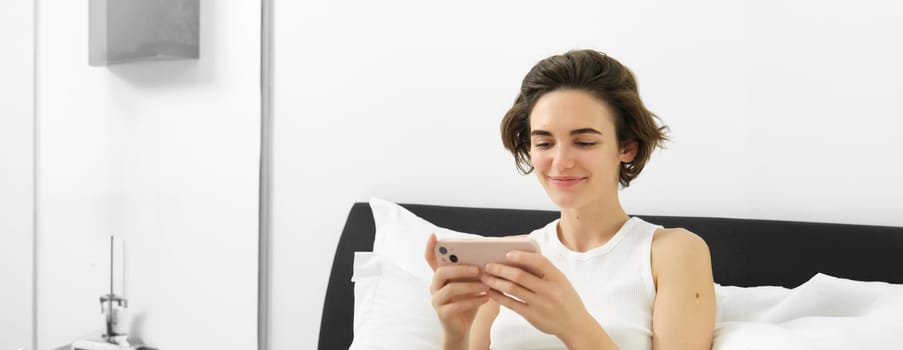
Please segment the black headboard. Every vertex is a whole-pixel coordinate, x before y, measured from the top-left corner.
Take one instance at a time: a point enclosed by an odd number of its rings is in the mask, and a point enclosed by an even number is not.
[[[903,227],[891,227],[742,219],[657,216],[637,215],[647,221],[667,227],[684,227],[706,240],[711,252],[715,282],[723,285],[746,286],[774,285],[791,288],[801,284],[819,272],[837,277],[868,281],[903,282]],[[335,254],[323,309],[319,339],[319,350],[347,349],[352,341],[353,303],[353,285],[351,281],[354,251],[372,251],[375,229],[371,210],[368,203],[355,203],[350,211]],[[558,217],[558,211],[450,207],[429,205],[401,204],[413,213],[439,226],[458,231],[495,236],[514,233],[526,233],[542,226]]]

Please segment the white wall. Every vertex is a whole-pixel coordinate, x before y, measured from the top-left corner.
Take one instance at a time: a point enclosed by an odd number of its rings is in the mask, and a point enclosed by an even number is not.
[[[499,140],[498,123],[514,98],[524,73],[539,59],[573,48],[597,48],[621,60],[636,72],[646,104],[672,128],[673,143],[655,155],[645,173],[621,197],[629,213],[741,217],[893,225],[903,225],[901,149],[894,140],[903,125],[903,90],[899,88],[903,66],[903,22],[898,21],[903,5],[887,2],[785,1],[583,1],[434,2],[394,1],[280,2],[275,13],[274,198],[271,343],[274,349],[313,348],[316,344],[323,297],[335,246],[350,205],[374,195],[401,202],[493,207],[554,208],[532,177],[519,177]]]
[[[84,1],[49,0],[39,2],[37,45],[38,216],[37,231],[38,262],[38,349],[57,349],[81,337],[98,336],[104,327],[97,298],[108,290],[107,239],[112,233],[126,240],[125,293],[134,316],[132,332],[152,347],[164,349],[251,349],[256,347],[257,297],[257,227],[260,105],[259,101],[260,3],[253,1],[201,1],[200,38],[200,60],[147,62],[105,67],[88,66],[88,4]]]
[[[6,1],[0,13],[0,40],[4,51],[0,58],[0,157],[0,287],[0,349],[12,349],[32,346],[33,265],[34,161],[34,126],[33,100],[34,92],[33,66],[34,58],[34,6],[32,1],[26,0]]]

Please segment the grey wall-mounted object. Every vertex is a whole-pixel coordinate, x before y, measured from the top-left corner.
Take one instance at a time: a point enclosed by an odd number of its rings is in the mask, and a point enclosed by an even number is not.
[[[199,58],[199,0],[90,0],[89,29],[89,64],[95,66],[152,60],[195,59]]]

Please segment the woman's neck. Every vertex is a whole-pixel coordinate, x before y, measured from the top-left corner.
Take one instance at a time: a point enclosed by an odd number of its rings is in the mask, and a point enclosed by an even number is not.
[[[557,228],[559,240],[571,251],[584,252],[605,244],[610,238],[614,236],[629,218],[617,199],[606,203],[601,202],[578,208],[562,208],[560,221]]]

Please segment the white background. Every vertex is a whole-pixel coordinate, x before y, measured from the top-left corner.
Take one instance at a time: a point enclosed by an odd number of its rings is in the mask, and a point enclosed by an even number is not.
[[[434,2],[390,0],[384,1],[277,2],[275,14],[275,91],[274,198],[271,344],[273,349],[315,348],[327,278],[339,234],[352,203],[376,196],[400,202],[487,207],[554,208],[532,176],[518,177],[512,159],[502,148],[498,128],[500,119],[513,101],[524,73],[539,59],[577,47],[603,50],[635,70],[644,102],[671,127],[673,140],[666,150],[654,154],[645,172],[621,196],[629,213],[779,219],[903,226],[903,192],[899,142],[903,113],[903,17],[903,5],[885,1],[557,1],[474,1]]]
[[[26,276],[28,288],[20,287],[18,272],[31,274],[31,177],[32,103],[36,100],[36,139],[37,267],[37,349],[68,349],[68,344],[79,338],[99,336],[105,327],[97,298],[108,291],[108,237],[112,234],[126,241],[125,290],[134,319],[129,333],[160,349],[252,349],[256,347],[257,293],[258,182],[260,131],[260,2],[201,1],[200,60],[147,62],[105,67],[88,66],[88,1],[44,0],[37,2],[37,34],[31,41],[31,1],[2,5],[2,38],[13,38],[2,45],[3,106],[0,140],[3,169],[0,198],[3,263],[0,273],[2,296],[0,303],[0,349],[30,346],[31,276]],[[36,94],[31,98],[32,61],[37,67]],[[30,46],[37,45],[37,58],[32,60]],[[6,250],[16,251],[7,262]]]
[[[33,190],[33,122],[34,6],[31,0],[6,0],[0,8],[0,44],[3,50],[0,56],[0,349],[14,349],[22,347],[31,347],[32,338],[33,226],[34,199]]]
[[[515,96],[524,73],[539,59],[574,48],[595,48],[611,54],[636,71],[645,103],[671,127],[673,142],[655,155],[644,173],[621,197],[630,213],[743,217],[903,226],[901,147],[895,141],[903,124],[903,72],[902,5],[883,1],[630,1],[463,1],[442,3],[390,0],[275,3],[275,142],[271,349],[314,349],[326,283],[337,239],[351,203],[377,196],[399,202],[515,208],[554,208],[531,176],[520,177],[498,138],[498,123]],[[259,2],[202,1],[200,61],[159,62],[104,68],[87,66],[87,5],[78,1],[38,1],[37,160],[39,349],[55,348],[101,328],[96,298],[104,291],[103,246],[94,245],[113,232],[130,241],[127,288],[133,310],[143,319],[135,328],[152,345],[164,348],[254,349],[256,312],[257,155],[259,144]],[[27,5],[21,1],[3,3],[3,29],[2,92],[0,207],[13,233],[30,231],[29,154],[30,73]],[[2,242],[16,263],[30,261],[30,238],[5,233]],[[4,261],[0,273],[4,287],[28,274]],[[25,328],[1,328],[0,347],[29,337],[5,332],[29,331]],[[29,298],[29,290],[15,287],[13,297]],[[14,316],[2,315],[0,321],[22,326]]]

